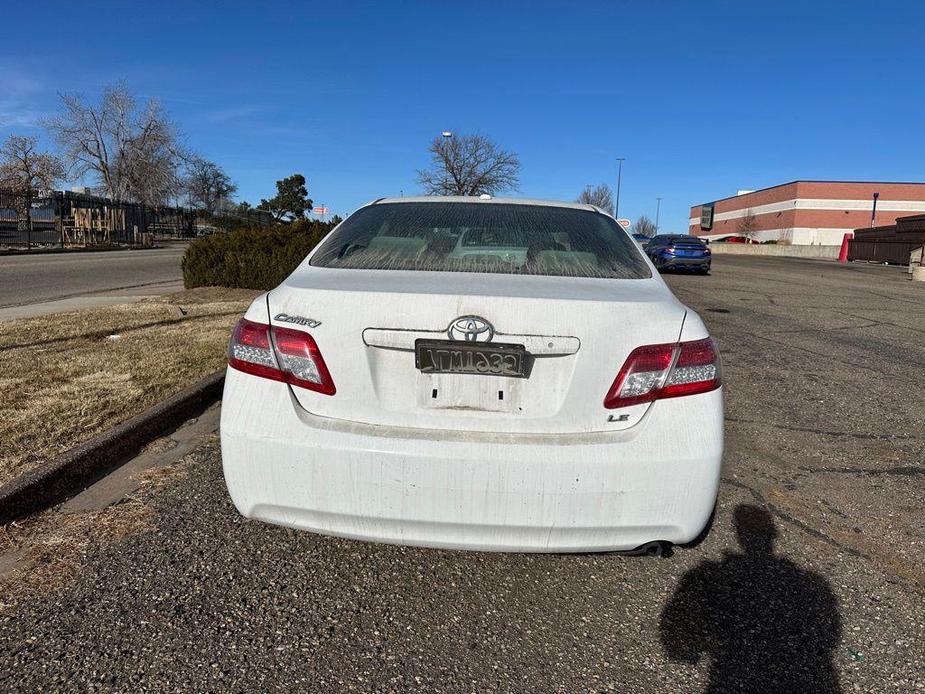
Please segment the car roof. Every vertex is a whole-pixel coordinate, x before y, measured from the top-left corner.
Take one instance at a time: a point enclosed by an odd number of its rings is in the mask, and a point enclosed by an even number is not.
[[[555,207],[577,209],[607,214],[595,206],[586,204],[542,199],[534,199],[499,197],[482,198],[478,196],[413,196],[396,198],[392,197],[381,198],[367,204],[370,205],[393,203],[460,203],[497,204],[511,204]]]

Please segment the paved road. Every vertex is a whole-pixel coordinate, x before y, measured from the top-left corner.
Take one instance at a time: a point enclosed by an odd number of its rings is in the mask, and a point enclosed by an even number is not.
[[[789,260],[717,257],[712,277],[669,277],[679,296],[702,313],[722,346],[727,388],[727,457],[714,530],[700,546],[661,560],[612,556],[505,555],[412,549],[321,537],[244,520],[235,513],[223,486],[218,446],[206,441],[188,464],[189,476],[153,495],[156,529],[89,552],[73,585],[38,600],[13,606],[0,620],[0,689],[389,691],[664,692],[738,691],[746,692],[919,691],[925,689],[925,542],[922,519],[925,473],[922,460],[925,363],[925,286],[913,285],[898,270]]]
[[[9,256],[0,256],[0,309],[29,306],[51,301],[106,294],[128,295],[145,291],[156,294],[165,285],[176,286],[181,280],[180,262],[186,245],[177,244],[158,249],[83,253],[41,254]]]

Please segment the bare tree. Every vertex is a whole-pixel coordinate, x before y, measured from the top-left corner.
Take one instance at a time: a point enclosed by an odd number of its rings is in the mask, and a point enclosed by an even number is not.
[[[0,149],[0,186],[10,190],[15,194],[12,202],[20,218],[19,228],[31,230],[32,226],[31,210],[33,197],[38,191],[47,191],[52,189],[65,177],[65,167],[57,157],[48,153],[38,151],[38,139],[34,137],[11,135]]]
[[[745,214],[740,220],[737,229],[738,233],[750,240],[750,241],[755,242],[757,233],[757,220],[755,215],[749,207],[745,213]]]
[[[38,139],[34,137],[11,135],[0,149],[0,186],[30,197],[34,191],[51,190],[65,177],[65,166],[59,158],[51,154],[38,151]]]
[[[453,135],[436,137],[430,145],[431,163],[427,169],[418,171],[418,179],[427,194],[471,196],[483,194],[495,194],[509,190],[518,190],[520,163],[516,154],[504,150],[483,135]]]
[[[614,205],[612,189],[606,184],[602,183],[592,188],[589,184],[576,200],[578,203],[593,205],[602,209],[612,215],[614,211]]]
[[[150,100],[140,108],[134,96],[123,83],[105,87],[98,103],[89,103],[82,94],[61,94],[62,113],[46,122],[61,148],[72,173],[79,177],[93,175],[101,192],[112,199],[136,201],[151,205],[164,203],[180,191],[180,167],[188,158],[181,145],[178,131],[157,101]]]
[[[190,163],[185,181],[185,187],[191,205],[202,208],[211,214],[215,213],[222,202],[227,200],[237,191],[237,187],[223,169],[213,162],[204,159],[200,157],[194,157]]]
[[[636,223],[632,225],[632,233],[636,234],[640,234],[650,238],[655,236],[657,232],[655,224],[646,216],[642,215],[637,219]]]

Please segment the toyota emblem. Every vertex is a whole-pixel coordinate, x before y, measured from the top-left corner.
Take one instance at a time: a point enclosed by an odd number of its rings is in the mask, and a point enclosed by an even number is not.
[[[492,340],[494,333],[494,329],[490,322],[478,316],[469,315],[460,317],[452,321],[449,326],[447,332],[448,337],[453,340],[472,342],[488,342]]]

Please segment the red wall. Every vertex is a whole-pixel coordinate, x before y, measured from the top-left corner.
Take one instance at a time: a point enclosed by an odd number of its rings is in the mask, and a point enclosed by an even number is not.
[[[899,201],[925,201],[925,183],[827,182],[800,181],[716,201],[714,214],[744,210],[772,203],[795,199],[829,199],[872,200],[873,192],[879,192],[880,200]],[[768,213],[756,215],[755,226],[757,231],[796,227],[817,228],[843,228],[848,230],[870,226],[870,210],[808,210],[802,209]],[[700,231],[699,222],[690,226],[690,234],[711,234],[736,233],[742,218],[722,221],[715,221],[712,230]],[[877,210],[876,225],[893,224],[897,218],[922,213],[918,210],[898,211]],[[691,207],[690,218],[700,219],[701,205]]]

